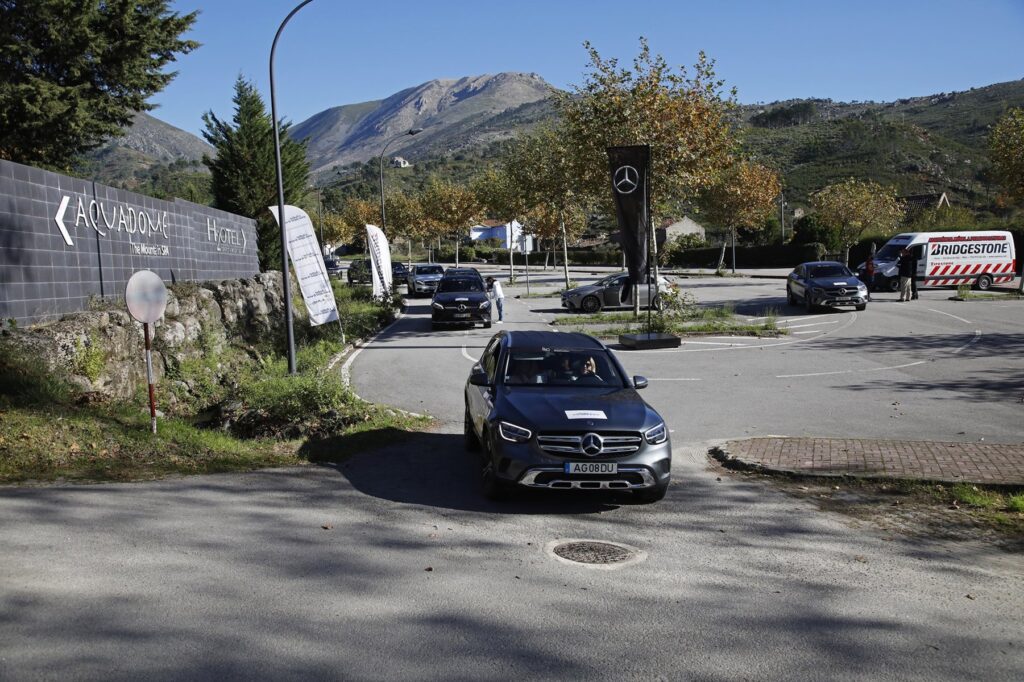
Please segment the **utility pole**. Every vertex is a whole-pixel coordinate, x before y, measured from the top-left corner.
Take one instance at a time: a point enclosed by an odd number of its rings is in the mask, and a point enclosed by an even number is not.
[[[785,204],[784,192],[780,191],[780,217],[781,231],[782,243],[785,243]]]

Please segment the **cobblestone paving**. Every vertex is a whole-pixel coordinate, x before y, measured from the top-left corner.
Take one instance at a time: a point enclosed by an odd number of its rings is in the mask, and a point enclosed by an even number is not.
[[[944,442],[805,438],[755,438],[728,442],[723,447],[726,457],[748,465],[774,470],[809,475],[849,475],[995,484],[1024,485],[1024,444],[995,444]]]

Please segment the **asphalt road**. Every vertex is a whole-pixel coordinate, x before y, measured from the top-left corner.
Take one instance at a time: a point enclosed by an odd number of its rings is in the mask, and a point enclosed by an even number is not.
[[[980,546],[917,541],[862,527],[757,483],[716,476],[706,465],[708,440],[766,433],[1011,440],[1020,438],[1020,309],[986,304],[953,305],[936,291],[911,304],[877,303],[861,314],[789,315],[779,296],[780,282],[737,280],[690,281],[703,301],[749,299],[739,310],[756,318],[762,304],[775,305],[795,334],[757,349],[749,339],[702,339],[674,353],[620,353],[627,369],[653,379],[646,395],[674,428],[674,483],[663,503],[642,506],[616,496],[531,494],[497,506],[476,494],[473,466],[461,449],[461,385],[492,330],[430,332],[423,300],[356,357],[349,370],[362,396],[436,416],[438,428],[407,443],[351,458],[346,464],[125,485],[0,490],[0,680],[12,679],[622,679],[1018,679],[1024,666],[1024,578],[1020,556],[995,553]],[[608,572],[557,561],[546,550],[551,542],[575,538],[624,542],[646,552],[646,560]],[[544,299],[508,300],[508,328],[539,328],[554,312]]]

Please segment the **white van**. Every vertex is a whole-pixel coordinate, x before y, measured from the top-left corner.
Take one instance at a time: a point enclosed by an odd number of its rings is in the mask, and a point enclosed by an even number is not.
[[[1005,231],[964,231],[956,232],[905,233],[894,236],[875,254],[875,273],[874,288],[893,291],[898,290],[899,282],[897,262],[900,252],[907,247],[918,257],[917,280],[919,287],[957,286],[968,283],[980,290],[988,290],[992,284],[1013,282],[1016,270],[1015,250],[1012,235]],[[864,263],[858,266],[858,272],[863,273]]]

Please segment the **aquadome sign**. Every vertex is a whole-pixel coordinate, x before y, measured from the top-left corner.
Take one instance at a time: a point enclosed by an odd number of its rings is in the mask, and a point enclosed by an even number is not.
[[[100,237],[106,237],[114,232],[151,239],[149,244],[133,241],[132,247],[138,255],[164,256],[170,255],[169,245],[159,240],[170,240],[169,230],[172,226],[168,210],[151,210],[122,203],[78,196],[71,211],[73,197],[63,194],[53,219],[60,234],[67,246],[75,246],[68,225],[76,231],[90,228]],[[216,244],[219,250],[232,247],[244,252],[249,242],[243,230],[218,225],[215,218],[206,216],[206,234],[208,241]]]

